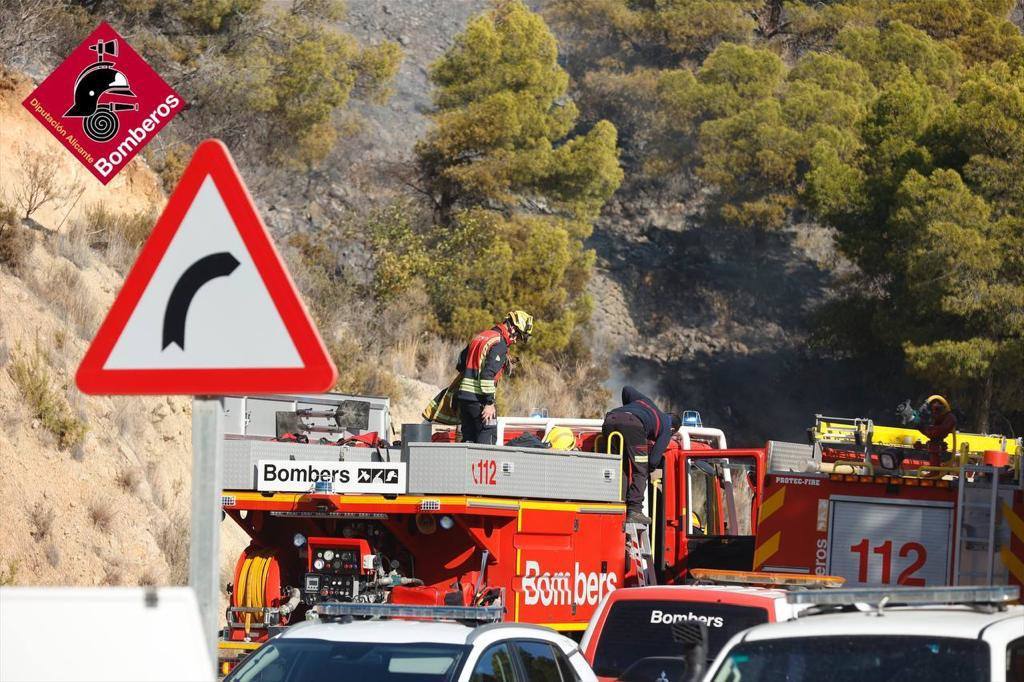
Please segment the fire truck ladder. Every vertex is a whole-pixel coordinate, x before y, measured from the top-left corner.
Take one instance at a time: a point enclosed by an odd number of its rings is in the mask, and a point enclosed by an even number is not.
[[[635,568],[638,579],[638,586],[656,585],[657,581],[653,566],[653,555],[649,539],[648,528],[645,524],[627,523],[624,525],[626,536],[627,552]]]
[[[954,577],[956,585],[992,585],[995,572],[996,543],[996,532],[998,524],[999,488],[1000,468],[991,466],[966,464],[960,467],[956,513],[955,570]]]

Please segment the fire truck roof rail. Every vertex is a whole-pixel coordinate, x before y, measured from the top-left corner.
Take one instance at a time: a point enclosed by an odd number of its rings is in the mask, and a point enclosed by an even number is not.
[[[819,606],[852,606],[858,604],[874,605],[879,608],[896,605],[934,605],[947,604],[978,605],[994,607],[1003,607],[1019,599],[1021,589],[1017,586],[959,586],[915,587],[899,586],[895,587],[859,587],[801,591],[786,593],[787,602],[791,604],[809,604]]]
[[[497,622],[503,619],[505,610],[503,605],[481,606],[440,606],[366,603],[326,602],[313,606],[313,611],[323,620],[342,618],[413,618],[433,620],[464,621],[482,623]]]
[[[506,429],[512,429],[543,428],[545,437],[551,429],[558,426],[564,426],[579,432],[600,432],[603,424],[603,419],[597,419],[554,417],[529,417],[505,416],[497,418],[497,443],[503,443]],[[708,441],[714,449],[728,449],[725,433],[720,429],[701,426],[681,426],[677,432],[682,443],[683,449],[690,449],[692,440]]]

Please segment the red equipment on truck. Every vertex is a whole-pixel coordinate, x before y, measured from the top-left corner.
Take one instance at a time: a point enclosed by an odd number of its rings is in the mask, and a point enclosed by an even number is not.
[[[765,452],[760,449],[728,449],[721,430],[684,425],[667,451],[662,476],[655,476],[649,491],[650,532],[624,524],[621,455],[602,440],[600,420],[531,418],[499,420],[499,439],[504,444],[527,432],[542,438],[555,427],[570,427],[576,439],[576,450],[563,450],[456,443],[450,432],[431,434],[407,428],[401,448],[350,442],[353,435],[388,432],[386,400],[328,395],[225,399],[229,418],[225,447],[224,511],[253,538],[237,562],[222,649],[248,649],[265,640],[275,628],[298,620],[312,605],[334,601],[431,605],[503,605],[507,619],[547,625],[562,631],[582,631],[602,597],[620,586],[683,582],[690,567],[750,569],[753,554],[759,495],[765,476]],[[690,508],[701,508],[700,521],[694,525]]]
[[[867,420],[818,417],[808,446],[783,443],[768,443],[770,471],[764,486],[753,566],[754,570],[841,576],[848,586],[889,584],[915,586],[1024,584],[1024,483],[1021,476],[1021,440],[981,434],[956,433],[950,435],[950,460],[946,466],[930,466],[928,454],[920,445],[921,434],[914,429],[878,426]]]

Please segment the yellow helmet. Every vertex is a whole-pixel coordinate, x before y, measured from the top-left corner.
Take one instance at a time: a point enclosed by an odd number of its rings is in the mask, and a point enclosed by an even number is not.
[[[926,404],[930,406],[934,402],[939,402],[944,408],[944,412],[951,412],[951,407],[948,401],[943,396],[939,395],[932,395],[926,400]]]
[[[692,528],[691,532],[695,534],[706,534],[706,530],[704,529],[703,524],[697,512],[691,510],[690,515],[691,528]]]
[[[574,450],[576,446],[576,441],[575,436],[570,428],[559,426],[554,426],[544,438],[544,442],[550,443],[553,450]]]
[[[518,332],[525,342],[532,333],[534,320],[533,316],[522,310],[515,310],[508,313],[504,321]]]

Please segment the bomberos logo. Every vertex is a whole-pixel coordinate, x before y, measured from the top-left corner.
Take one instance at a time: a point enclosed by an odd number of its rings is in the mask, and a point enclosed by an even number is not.
[[[572,573],[567,571],[557,572],[541,571],[539,562],[527,560],[525,564],[525,572],[521,580],[525,605],[561,606],[575,605],[596,605],[607,594],[616,589],[617,576],[613,573],[584,572],[580,570],[580,563],[576,562]]]
[[[724,618],[720,616],[712,616],[696,614],[691,611],[685,614],[664,612],[655,608],[651,613],[650,620],[650,624],[664,624],[669,625],[680,622],[689,621],[696,621],[704,623],[707,627],[721,628],[724,624]]]
[[[104,21],[77,47],[66,60],[25,99],[23,105],[105,185],[184,107],[184,101],[127,43],[114,29]]]

